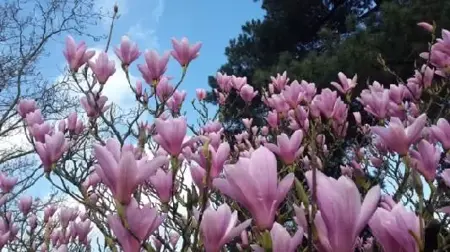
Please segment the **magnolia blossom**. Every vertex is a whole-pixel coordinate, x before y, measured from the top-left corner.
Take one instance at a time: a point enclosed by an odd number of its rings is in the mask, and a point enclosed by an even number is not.
[[[420,134],[426,123],[427,119],[426,114],[423,114],[413,121],[414,122],[405,129],[402,121],[398,118],[391,118],[388,127],[383,127],[377,126],[371,127],[372,132],[380,136],[383,142],[389,149],[402,155],[406,155],[409,149],[410,145],[416,142],[420,136]]]
[[[275,219],[276,210],[290,189],[294,179],[294,174],[288,174],[282,181],[278,182],[276,157],[266,147],[260,147],[252,153],[250,159],[244,158],[240,158],[236,164],[232,165],[227,165],[225,169],[225,178],[216,178],[213,183],[216,188],[226,195],[242,204],[251,214],[257,225],[261,229],[270,229]]]
[[[185,67],[193,60],[198,57],[199,53],[198,53],[202,45],[199,41],[195,44],[191,46],[187,38],[183,37],[180,41],[175,40],[177,39],[172,39],[172,44],[174,49],[171,53],[172,56],[179,62],[181,66]]]
[[[221,248],[235,237],[239,235],[246,228],[250,225],[251,219],[247,220],[236,227],[238,216],[236,211],[232,212],[227,204],[223,204],[216,210],[209,208],[204,212],[203,218],[200,224],[200,228],[204,240],[204,244],[206,252],[220,252]]]
[[[167,70],[167,65],[170,57],[169,53],[165,53],[160,57],[156,51],[153,50],[144,52],[145,64],[138,64],[138,68],[147,84],[152,85],[157,83]]]
[[[98,144],[94,144],[94,152],[99,164],[95,166],[96,172],[100,177],[102,182],[110,189],[117,200],[124,204],[128,204],[131,199],[131,195],[138,185],[142,183],[152,175],[155,174],[157,168],[163,165],[166,161],[165,157],[160,156],[148,161],[147,157],[136,160],[134,155],[131,151],[124,149],[121,150],[120,143],[115,139],[109,139],[104,147]]]
[[[376,186],[370,189],[362,204],[361,201],[361,196],[356,186],[352,180],[345,176],[341,176],[338,180],[328,177],[319,171],[316,171],[316,186],[317,202],[320,212],[316,213],[314,222],[317,230],[321,246],[325,252],[340,251],[352,251],[357,237],[362,230],[367,224],[377,207],[380,197],[380,187]],[[305,173],[310,189],[313,185],[313,181],[312,170]],[[340,219],[335,217],[340,215]]]

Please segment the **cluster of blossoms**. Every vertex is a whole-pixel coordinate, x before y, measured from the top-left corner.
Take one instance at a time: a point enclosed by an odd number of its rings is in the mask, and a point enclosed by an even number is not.
[[[90,240],[88,240],[88,235],[92,228],[91,223],[86,213],[82,213],[74,208],[58,208],[53,205],[48,206],[44,208],[42,218],[39,217],[40,213],[37,209],[41,206],[40,202],[27,195],[22,195],[18,200],[17,205],[18,213],[14,218],[14,211],[6,211],[0,221],[0,248],[4,248],[8,243],[12,243],[25,235],[29,236],[27,246],[30,251],[37,251],[39,246],[39,251],[45,252],[48,251],[56,251],[61,252],[68,251],[69,244],[81,244],[90,249]],[[10,178],[1,173],[0,178],[0,187],[2,191],[2,198],[0,206],[6,207],[8,197],[12,192],[18,181],[18,178]],[[20,227],[15,223],[21,223],[23,219],[24,226]],[[55,249],[49,250],[50,246]],[[45,239],[41,238],[45,235]]]
[[[286,71],[272,78],[267,90],[255,90],[245,78],[218,73],[216,77],[218,86],[214,91],[221,108],[233,92],[248,104],[260,99],[268,108],[265,125],[254,125],[252,117],[243,119],[244,130],[227,141],[225,129],[219,121],[208,121],[205,104],[206,90],[196,89],[197,101],[203,109],[196,108],[205,123],[196,129],[180,114],[187,93],[178,89],[192,61],[198,57],[201,43],[190,45],[188,39],[172,40],[173,50],[162,55],[153,50],[143,53],[145,62],[137,66],[146,86],[139,80],[134,86],[130,80],[130,67],[142,54],[136,44],[124,36],[115,51],[138,105],[137,115],[125,130],[118,127],[108,104],[108,98],[101,93],[108,85],[108,81],[117,71],[115,63],[106,52],[100,52],[94,62],[95,51],[89,51],[84,43],[77,44],[71,36],[67,38],[64,54],[74,83],[83,95],[80,102],[89,120],[85,127],[82,118],[74,112],[54,126],[46,122],[35,101],[23,99],[17,105],[18,114],[23,118],[31,140],[40,159],[49,182],[82,204],[84,213],[72,208],[60,208],[58,215],[54,206],[45,208],[42,222],[45,234],[41,244],[31,244],[34,251],[69,251],[72,242],[90,249],[89,235],[93,223],[103,237],[108,248],[114,252],[119,248],[126,252],[155,251],[197,251],[218,252],[227,247],[245,251],[293,252],[298,250],[331,252],[372,251],[390,251],[420,252],[425,248],[425,227],[444,213],[450,214],[450,207],[440,204],[450,197],[450,123],[439,114],[436,121],[428,117],[421,96],[436,85],[435,78],[447,78],[447,57],[450,53],[450,33],[443,29],[442,36],[423,57],[430,58],[430,65],[425,65],[404,83],[392,84],[387,88],[375,81],[356,98],[365,110],[351,113],[350,105],[352,93],[357,84],[357,75],[350,79],[343,73],[338,74],[339,82],[332,82],[330,88],[320,89],[313,83],[288,79]],[[339,167],[329,167],[331,152],[348,136],[350,116],[356,123],[357,133],[367,140],[368,144],[356,143]],[[29,224],[31,238],[39,223],[31,197],[21,197],[18,208]],[[13,225],[10,213],[0,224],[0,246],[7,246],[16,239],[18,228]],[[181,79],[175,86],[165,74],[171,55],[182,67]],[[2,205],[18,180],[1,175]],[[397,185],[390,189],[385,189],[368,179],[372,177],[397,179]],[[145,111],[155,119],[151,124],[141,121]],[[79,189],[79,194],[72,193],[66,182]],[[338,170],[338,176],[332,177],[326,173],[330,170]],[[368,117],[377,123],[370,125],[363,121]],[[427,197],[424,192],[425,185],[432,191]],[[416,203],[415,209],[408,209],[409,203]],[[55,176],[64,182],[54,183]],[[92,150],[85,149],[91,142]],[[106,135],[102,127],[109,128]]]

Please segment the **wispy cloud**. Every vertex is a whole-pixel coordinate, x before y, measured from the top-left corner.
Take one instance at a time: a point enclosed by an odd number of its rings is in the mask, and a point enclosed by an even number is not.
[[[164,0],[157,0],[157,4],[153,10],[152,13],[152,17],[156,24],[158,24],[160,19],[162,16],[164,12],[164,9],[165,5]]]
[[[156,30],[152,29],[145,29],[141,24],[141,22],[139,22],[132,26],[131,26],[127,32],[127,35],[131,38],[138,41],[141,48],[142,47],[141,49],[147,48],[158,49],[160,45],[159,46],[159,41],[157,36],[156,34]]]

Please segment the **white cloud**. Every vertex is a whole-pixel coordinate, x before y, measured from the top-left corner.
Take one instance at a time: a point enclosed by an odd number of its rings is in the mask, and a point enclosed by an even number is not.
[[[158,38],[154,29],[147,29],[142,27],[141,22],[139,22],[134,25],[130,26],[129,30],[127,31],[127,35],[132,39],[138,40],[141,43],[138,43],[140,47],[144,47],[139,49],[143,50],[147,48],[158,49],[159,47],[159,42]]]
[[[19,149],[25,150],[29,150],[31,147],[28,141],[23,128],[18,128],[20,129],[13,130],[9,135],[1,137],[0,146],[0,153],[6,153]]]
[[[152,12],[152,17],[156,23],[157,24],[158,24],[160,19],[162,16],[164,12],[165,6],[164,0],[158,0],[156,6]]]

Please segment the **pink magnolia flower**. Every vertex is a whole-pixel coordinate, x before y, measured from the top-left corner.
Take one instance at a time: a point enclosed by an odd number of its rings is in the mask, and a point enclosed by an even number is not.
[[[216,80],[219,87],[222,92],[226,92],[226,93],[230,92],[230,91],[233,86],[231,81],[232,77],[225,74],[221,74],[219,71],[216,75]]]
[[[337,96],[337,92],[335,91],[331,91],[331,90],[327,88],[328,89],[323,89],[321,93],[320,94],[315,96],[311,104],[311,112],[315,111],[319,112],[326,118],[331,118],[333,113],[335,102],[336,104]]]
[[[158,98],[161,102],[165,101],[171,97],[174,92],[174,88],[170,83],[168,78],[164,76],[162,77],[161,77],[159,82],[156,87],[156,94]]]
[[[158,169],[155,175],[151,176],[150,178],[150,182],[155,189],[158,196],[162,204],[163,203],[168,203],[170,200],[172,196],[173,180],[173,174],[171,170],[166,173],[163,169]]]
[[[156,119],[155,124],[157,135],[154,136],[154,140],[166,151],[173,156],[178,156],[187,143],[183,143],[187,132],[187,124],[185,118],[179,117],[180,118],[175,118],[164,120]]]
[[[400,203],[395,205],[392,209],[377,208],[370,220],[369,223],[372,233],[385,251],[414,252],[418,252],[419,250],[418,245],[410,232],[414,233],[418,237],[420,237],[420,219],[416,216],[414,212],[408,212]]]
[[[109,78],[110,77],[114,74],[116,70],[115,67],[115,63],[113,60],[109,60],[107,53],[103,52],[101,52],[98,57],[95,61],[89,61],[89,66],[94,73],[97,80],[101,85],[105,84]]]
[[[246,84],[242,86],[239,92],[240,96],[244,101],[249,103],[250,102],[252,101],[254,97],[258,94],[258,91],[254,91],[253,87],[247,84]]]
[[[11,191],[17,183],[18,179],[17,177],[9,177],[2,173],[0,173],[0,188],[4,194],[11,192]]]
[[[421,53],[420,56],[425,59],[431,61],[429,62],[437,68],[436,74],[440,75],[445,77],[448,73],[447,67],[450,62],[450,51],[448,50],[450,42],[450,33],[447,29],[442,29],[442,38],[437,39],[435,44],[432,45],[431,49],[431,53],[427,52]]]
[[[377,168],[380,168],[383,163],[383,160],[379,158],[374,157],[370,157],[370,160],[373,166]]]
[[[87,51],[87,46],[86,48],[85,42],[81,42],[77,45],[74,39],[70,36],[69,35],[66,39],[66,47],[63,53],[69,65],[70,70],[73,72],[77,72],[79,68],[83,65],[88,62],[88,60],[94,56],[95,52],[93,51]]]
[[[243,118],[242,121],[244,125],[247,129],[250,129],[253,121],[253,118]]]
[[[290,123],[289,127],[293,130],[303,129],[304,131],[308,131],[309,127],[309,111],[302,106],[298,106],[294,109],[289,111],[288,114],[288,118]]]
[[[240,235],[241,240],[241,244],[240,242],[241,247],[246,248],[247,248],[249,244],[249,240],[247,231],[243,230]]]
[[[343,94],[346,94],[354,88],[357,84],[357,75],[354,76],[353,79],[349,79],[344,73],[340,72],[339,71],[338,75],[340,82],[340,83],[335,82],[331,82],[331,85],[335,87],[337,90]]]
[[[56,252],[67,252],[69,251],[68,246],[67,244],[62,244],[58,246],[57,245],[57,249]]]
[[[446,169],[441,173],[440,177],[443,179],[444,183],[448,186],[446,187],[450,187],[450,169]]]
[[[22,214],[26,216],[30,211],[32,206],[33,200],[34,199],[30,196],[22,196],[19,200],[18,207]]]
[[[206,174],[206,170],[203,168],[195,164],[191,164],[189,168],[190,168],[190,170],[191,176],[195,184],[198,188],[203,189],[206,184],[207,181],[205,181]]]
[[[182,67],[187,67],[190,62],[199,56],[199,51],[202,45],[200,42],[198,42],[191,46],[187,38],[183,37],[180,41],[175,40],[177,39],[172,38],[173,51],[171,51],[171,55],[179,62]]]
[[[202,128],[206,133],[217,132],[221,131],[223,129],[222,124],[218,121],[208,121]]]
[[[356,99],[364,105],[364,109],[371,114],[380,119],[384,119],[387,115],[389,111],[389,106],[390,102],[389,95],[390,95],[389,90],[382,89],[381,91],[374,91],[374,88],[370,91],[366,89],[362,91],[360,95],[361,96]],[[377,83],[375,81],[374,85]]]
[[[60,120],[58,123],[58,131],[65,133],[67,129],[66,121],[64,120]]]
[[[347,123],[347,117],[348,109],[346,104],[342,101],[340,97],[338,97],[335,102],[334,104],[332,113],[331,118],[332,118],[334,123],[339,124],[344,124],[346,121]]]
[[[277,111],[269,111],[267,117],[267,121],[270,127],[275,128],[279,127],[278,126],[279,120]]]
[[[180,110],[184,101],[186,96],[186,92],[184,91],[175,90],[175,91],[170,99],[168,100],[167,105],[174,113],[178,113]]]
[[[136,81],[135,90],[137,99],[138,99],[142,96],[143,92],[143,88],[142,81],[138,80]]]
[[[288,174],[282,181],[278,182],[277,169],[277,162],[274,154],[265,147],[261,146],[252,153],[250,159],[246,158],[240,158],[236,164],[225,166],[225,178],[216,178],[213,182],[214,186],[226,195],[242,204],[252,215],[257,225],[261,229],[270,229],[274,221],[277,209],[286,196],[294,180],[294,174]]]
[[[360,112],[353,112],[353,115],[355,120],[357,124],[357,125],[361,125],[362,119],[361,121],[361,116]]]
[[[232,87],[233,87],[238,91],[240,91],[243,86],[247,84],[247,77],[238,77],[233,75],[232,77],[231,75],[231,81]]]
[[[86,112],[88,117],[92,118],[96,118],[100,116],[100,112],[102,113],[109,109],[110,105],[106,105],[107,100],[109,99],[105,96],[101,95],[97,100],[96,95],[92,95],[90,92],[88,95],[81,98],[80,101],[82,106]]]
[[[407,79],[407,85],[408,89],[407,96],[408,97],[414,100],[419,100],[423,90],[422,84],[423,82],[423,76],[420,72],[416,70],[415,72],[415,76],[411,78]]]
[[[300,84],[303,89],[304,96],[304,100],[308,103],[310,103],[315,96],[317,92],[317,89],[314,83],[309,83],[303,80],[302,80]]]
[[[426,114],[422,114],[422,115],[415,119],[413,123],[405,129],[401,120],[397,118],[392,117],[389,123],[388,127],[384,127],[378,126],[371,127],[372,132],[379,135],[386,147],[392,151],[396,152],[401,155],[407,155],[408,151],[411,144],[415,143],[420,136],[421,132],[425,125],[427,120]]]
[[[432,182],[436,176],[436,170],[439,164],[441,153],[442,152],[432,144],[425,140],[421,140],[417,145],[418,151],[412,149],[410,153],[412,160],[411,158],[412,167],[418,170],[425,178],[428,182]]]
[[[219,176],[223,169],[225,163],[229,157],[230,151],[230,145],[226,142],[224,142],[219,145],[217,149],[211,145],[209,145],[209,154],[210,156],[208,161],[204,155],[203,147],[200,147],[198,153],[193,155],[192,158],[194,160],[204,169],[210,169],[210,177],[215,178]],[[207,167],[209,163],[211,167]]]
[[[289,111],[290,107],[288,103],[286,101],[283,95],[272,95],[270,99],[269,97],[267,100],[267,105],[275,110],[279,113],[285,113]]]
[[[180,235],[179,234],[175,232],[171,232],[169,235],[169,241],[171,245],[175,248],[177,243],[178,243],[178,241],[180,237]]]
[[[26,114],[25,120],[28,126],[31,126],[35,124],[42,124],[44,123],[44,119],[43,117],[40,109],[35,110]]]
[[[106,142],[106,146],[102,146],[98,144],[94,144],[94,152],[99,164],[96,167],[96,171],[101,179],[102,183],[106,185],[111,191],[115,198],[120,202],[124,204],[128,204],[132,198],[131,195],[135,190],[139,184],[141,184],[155,174],[156,170],[164,164],[168,158],[161,156],[156,157],[150,161],[146,156],[136,161],[133,151],[121,149],[120,143],[115,139],[110,139]]]
[[[26,118],[26,115],[31,112],[34,112],[37,108],[37,106],[35,100],[27,99],[21,99],[18,103],[17,107],[17,111],[22,118]]]
[[[222,248],[225,244],[229,242],[236,237],[251,224],[251,219],[245,221],[237,226],[236,226],[238,219],[238,215],[236,211],[232,212],[229,206],[225,203],[220,206],[215,210],[209,206],[205,211],[202,220],[200,224],[200,228],[203,239],[204,247],[206,252],[220,252]]]
[[[51,171],[52,167],[62,156],[69,148],[69,144],[67,140],[62,132],[57,131],[52,135],[45,135],[45,143],[37,142],[35,144],[36,150],[41,160],[44,167],[44,171],[48,173]]]
[[[120,47],[118,48],[114,48],[115,53],[117,56],[121,61],[124,66],[128,66],[138,58],[141,54],[141,53],[138,48],[137,44],[131,41],[130,40],[128,36],[122,36],[121,41]]]
[[[80,242],[86,245],[88,245],[88,235],[92,229],[91,222],[89,219],[85,219],[87,220],[74,222],[73,229],[74,227],[74,231]]]
[[[77,114],[78,113],[74,112],[69,115],[67,120],[68,124],[67,129],[68,127],[69,132],[71,132],[71,134],[77,135],[81,133],[83,131],[84,127],[83,123],[82,121],[78,119]]]
[[[100,183],[101,182],[101,178],[95,170],[83,181],[81,185],[84,192],[86,192],[91,186],[93,187]]]
[[[289,104],[290,108],[295,109],[300,103],[304,98],[304,94],[302,86],[295,80],[289,85],[284,87],[281,94],[286,102]]]
[[[406,96],[407,92],[407,88],[403,85],[397,85],[391,84],[389,90],[389,97],[391,101],[397,104],[402,104],[403,100]]]
[[[222,93],[217,93],[216,91],[216,93],[218,96],[218,98],[217,98],[220,105],[225,105],[226,101],[228,97],[228,95],[226,96]]]
[[[353,247],[357,238],[372,216],[377,207],[380,197],[380,187],[376,186],[370,189],[361,205],[361,196],[356,186],[352,180],[345,176],[341,176],[338,180],[328,177],[317,170],[316,183],[317,203],[320,210],[314,221],[317,229],[320,243],[324,251],[328,252],[337,251],[353,251]],[[309,188],[312,188],[313,182],[312,171],[305,172]],[[337,219],[336,216],[342,216]]]
[[[432,32],[434,29],[433,25],[430,24],[426,22],[420,22],[416,24],[418,25],[418,26],[429,32]]]
[[[44,208],[44,222],[47,223],[49,219],[53,216],[57,209],[55,205],[51,205]]]
[[[31,230],[35,230],[35,229],[37,226],[38,225],[37,220],[37,216],[33,214],[27,219],[27,222]]]
[[[281,76],[278,72],[276,77],[270,76],[271,80],[274,87],[277,91],[282,91],[289,81],[289,78],[287,77],[287,73],[285,70]]]
[[[431,68],[426,65],[423,65],[421,69],[422,75],[423,73],[422,83],[421,83],[424,88],[429,88],[432,84],[433,78],[435,73],[434,69]]]
[[[274,84],[270,83],[268,86],[268,92],[266,92],[266,96],[271,96],[269,95],[275,94],[275,89]]]
[[[445,150],[449,150],[450,148],[450,126],[449,122],[445,119],[444,118],[440,118],[437,122],[437,124],[431,126],[431,132],[434,137],[440,142]]]
[[[152,207],[148,204],[140,208],[134,197],[130,202],[130,204],[126,206],[124,216],[130,230],[136,237],[136,238],[123,226],[120,215],[108,215],[108,223],[118,240],[124,252],[136,252],[140,251],[141,242],[148,239],[149,236],[159,227],[166,217],[165,215],[158,215],[157,209]],[[137,237],[140,240],[136,240]]]
[[[0,233],[0,249],[4,249],[2,248],[8,243],[10,239],[11,233],[10,231],[6,231],[6,229],[4,233]]]
[[[295,252],[299,246],[302,242],[304,233],[303,229],[300,226],[294,236],[292,237],[286,229],[279,223],[275,222],[270,232],[271,239],[272,245],[272,252]],[[251,247],[256,251],[264,252],[265,250],[258,246],[252,245]]]
[[[261,133],[263,136],[267,136],[269,133],[269,128],[267,126],[263,126],[261,129]]]
[[[198,100],[201,101],[205,99],[207,94],[205,89],[196,89],[196,95]]]
[[[147,84],[152,85],[156,85],[167,70],[167,65],[170,57],[169,53],[165,53],[160,57],[156,51],[152,50],[144,52],[145,61],[146,63],[141,65],[139,63],[138,68]]]
[[[302,130],[296,130],[290,138],[284,133],[277,136],[277,145],[270,143],[266,143],[265,146],[270,150],[278,155],[282,159],[285,164],[289,165],[293,164],[298,157],[302,154],[303,150],[301,147],[302,140],[303,138],[303,134]]]
[[[52,128],[49,124],[44,122],[45,123],[39,124],[34,124],[29,127],[29,130],[31,134],[37,142],[45,143],[45,137],[46,135],[50,135],[52,132]]]
[[[69,226],[69,222],[74,220],[77,218],[78,214],[78,210],[79,209],[75,208],[64,207],[59,210],[59,220],[63,228],[67,228]]]

